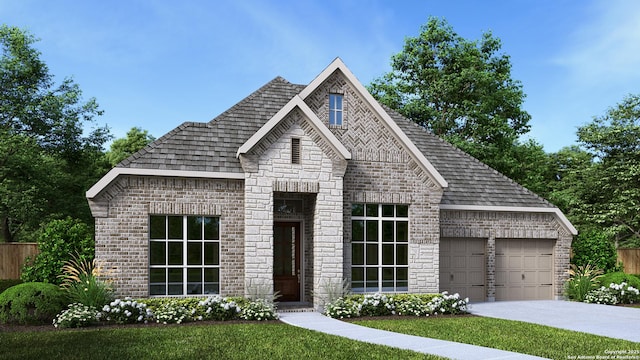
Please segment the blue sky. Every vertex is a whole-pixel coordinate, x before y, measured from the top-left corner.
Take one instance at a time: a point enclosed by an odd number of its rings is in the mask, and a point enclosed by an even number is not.
[[[234,0],[206,1],[186,0],[176,1],[128,0],[92,1],[0,0],[0,18],[2,23],[27,29],[41,40],[36,45],[57,81],[69,75],[79,84],[86,98],[95,97],[105,113],[97,122],[109,125],[115,137],[123,137],[132,126],[142,127],[158,138],[185,121],[209,121],[275,77],[281,76],[293,83],[307,84],[338,55],[364,85],[390,70],[390,57],[401,50],[405,37],[417,35],[429,16],[444,17],[460,35],[468,39],[479,39],[483,32],[489,31],[502,40],[502,51],[511,57],[513,78],[522,82],[527,97],[524,107],[532,116],[530,137],[543,144],[548,153],[576,142],[576,128],[603,114],[628,94],[640,92],[640,2],[632,0],[468,0],[362,1],[350,0],[274,1]]]

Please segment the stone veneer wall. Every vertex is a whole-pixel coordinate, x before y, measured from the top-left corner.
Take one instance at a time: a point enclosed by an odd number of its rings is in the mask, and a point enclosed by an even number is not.
[[[554,248],[554,294],[558,299],[563,297],[563,284],[568,278],[568,274],[572,236],[558,221],[553,214],[545,213],[530,213],[467,211],[441,210],[440,216],[441,226],[441,238],[480,238],[487,239],[486,258],[487,280],[487,298],[491,300],[495,299],[495,239],[551,239],[556,240]]]
[[[443,192],[407,152],[399,139],[392,135],[390,130],[350,85],[340,73],[336,72],[328,78],[324,84],[314,91],[305,101],[320,119],[328,119],[328,93],[339,93],[344,95],[344,115],[343,126],[329,127],[336,137],[351,151],[352,157],[348,164],[344,179],[344,261],[343,276],[350,284],[351,276],[351,207],[352,203],[401,204],[410,205],[409,210],[410,236],[409,243],[409,292],[433,292],[438,290],[439,277],[439,204]]]
[[[273,208],[274,192],[316,193],[312,224],[313,234],[313,304],[317,309],[321,306],[325,289],[323,284],[342,278],[343,229],[342,224],[343,175],[345,170],[340,169],[340,160],[326,154],[327,144],[319,143],[313,131],[309,129],[307,120],[296,110],[285,117],[281,123],[249,153],[241,156],[245,177],[245,276],[262,286],[273,289]],[[301,164],[291,164],[291,140],[294,136],[301,139]],[[305,281],[310,274],[305,274]]]
[[[90,201],[92,212],[95,218],[96,240],[95,246],[96,258],[115,281],[114,286],[117,296],[149,297],[148,286],[149,214],[220,216],[221,231],[220,278],[220,288],[222,296],[235,296],[244,294],[244,186],[242,180],[228,180],[129,176],[123,176],[117,180],[95,199]]]

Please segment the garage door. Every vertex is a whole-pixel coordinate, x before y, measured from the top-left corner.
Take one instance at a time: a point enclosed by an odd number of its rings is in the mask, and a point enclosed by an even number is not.
[[[486,240],[478,239],[445,239],[440,240],[440,291],[447,291],[450,293],[458,293],[463,297],[469,297],[470,301],[485,301],[486,296],[485,287],[485,248]]]
[[[530,300],[553,299],[553,254],[554,240],[501,239],[496,241],[496,300]]]

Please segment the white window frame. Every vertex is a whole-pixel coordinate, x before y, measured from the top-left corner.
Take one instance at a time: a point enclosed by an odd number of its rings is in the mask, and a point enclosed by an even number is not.
[[[220,294],[220,279],[221,231],[220,216],[188,215],[177,215],[153,214],[149,216],[149,256],[148,260],[149,270],[149,296],[153,297],[176,296],[198,296]],[[217,239],[204,239],[204,233],[201,239],[188,239],[188,218],[192,217],[199,218],[208,218],[217,219],[218,223],[218,230]],[[151,269],[165,269],[165,289],[164,294],[152,294],[151,288],[152,284],[151,279]],[[152,242],[163,242],[165,247],[165,260],[163,265],[151,265],[151,246]],[[170,294],[169,269],[182,269],[182,292],[179,294]],[[164,217],[165,227],[165,239],[151,239],[151,217]],[[182,265],[169,264],[169,242],[182,242]],[[189,291],[188,273],[188,269],[201,269],[201,291],[197,293]],[[202,244],[201,251],[201,264],[197,265],[188,265],[188,243],[198,243]],[[182,217],[182,239],[169,239],[169,217]],[[217,244],[217,252],[214,256],[218,263],[214,265],[205,265],[205,243],[213,244]],[[212,282],[205,281],[205,269],[217,269],[217,279]],[[211,284],[217,285],[217,292],[205,292],[205,284]]]
[[[345,99],[344,94],[336,93],[329,93],[329,126],[336,127],[342,127],[344,123],[344,101]],[[335,106],[333,107],[331,106],[332,102],[332,98],[336,99],[340,98],[340,107]],[[333,99],[333,104],[337,106],[337,101]]]
[[[361,240],[353,240],[353,225],[351,244],[352,248],[351,263],[351,268],[362,268],[364,273],[363,287],[354,287],[353,276],[351,279],[351,290],[356,293],[368,293],[375,292],[396,293],[398,292],[403,293],[408,291],[409,267],[408,260],[410,232],[408,209],[408,205],[398,204],[362,204],[358,203],[353,205],[362,205],[364,209],[364,216],[351,216],[352,225],[354,221],[363,221],[364,225],[364,238]],[[367,244],[372,244],[372,242],[366,240],[367,236],[366,231],[367,221],[377,221],[377,242],[377,265],[367,265]],[[394,225],[393,242],[388,242],[383,241],[383,222],[392,221]],[[363,248],[364,264],[353,265],[353,248],[354,244],[362,244]],[[383,264],[383,255],[384,245],[393,245],[394,253],[393,260],[393,264]],[[367,287],[367,268],[377,268],[377,287]],[[383,286],[387,280],[383,280],[383,270],[386,268],[393,268],[394,272],[393,287]],[[398,241],[397,236],[397,225],[400,221],[406,223],[406,241]],[[397,257],[398,245],[406,246],[406,256],[407,264],[397,264]],[[383,206],[394,206],[394,216],[383,216]],[[367,205],[377,205],[377,213],[375,216],[367,215],[366,210]],[[407,217],[397,216],[397,206],[407,206]],[[406,269],[406,279],[398,280],[397,275],[397,269]],[[403,281],[407,284],[399,287],[399,281]]]

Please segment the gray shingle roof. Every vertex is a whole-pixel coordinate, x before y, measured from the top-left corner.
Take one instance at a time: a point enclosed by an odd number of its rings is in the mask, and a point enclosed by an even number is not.
[[[185,122],[119,164],[120,167],[217,172],[243,173],[242,169],[236,155],[238,148],[244,143],[291,99],[307,86],[292,84],[281,77],[277,77],[226,111],[207,123]],[[496,171],[417,125],[396,112],[385,107],[387,112],[449,184],[440,203],[454,205],[506,206],[525,207],[554,207],[554,206]]]
[[[121,167],[176,170],[243,173],[243,171],[236,155],[238,148],[292,98],[306,86],[291,84],[281,77],[277,77],[226,111],[207,123],[188,122],[184,123],[117,165]]]

